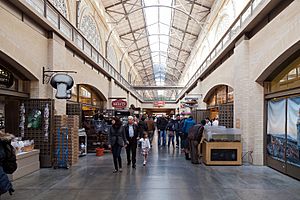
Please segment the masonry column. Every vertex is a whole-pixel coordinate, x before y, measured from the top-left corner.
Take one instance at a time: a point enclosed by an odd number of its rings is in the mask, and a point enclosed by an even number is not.
[[[234,80],[234,127],[239,128],[242,130],[243,155],[250,150],[253,150],[253,145],[252,147],[250,140],[249,125],[249,114],[248,116],[249,110],[249,87],[250,89],[249,82],[249,42],[246,37],[242,37],[236,44],[234,51],[234,72],[233,76]]]
[[[107,103],[108,103],[107,107],[108,109],[112,109],[112,99],[111,99],[113,96],[113,91],[114,79],[110,79],[109,84],[108,96],[108,100]]]
[[[69,66],[67,66],[66,59],[66,53],[65,44],[64,40],[54,33],[52,33],[48,43],[48,65],[46,70],[70,70]],[[51,87],[47,90],[51,90],[52,91],[47,94],[49,94],[48,98],[53,98],[55,103],[55,114],[60,115],[65,115],[66,113],[66,100],[64,99],[55,99],[56,89],[52,89],[52,88],[49,82],[47,87]]]

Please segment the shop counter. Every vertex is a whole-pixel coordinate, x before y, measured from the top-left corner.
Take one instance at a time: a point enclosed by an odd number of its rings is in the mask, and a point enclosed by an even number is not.
[[[24,152],[17,154],[16,159],[17,157],[17,163],[18,167],[16,171],[11,175],[9,175],[10,180],[12,180],[12,181],[27,175],[40,169],[39,155],[40,151],[35,149],[29,152]]]
[[[202,145],[203,162],[207,165],[241,165],[242,163],[242,158],[241,160],[242,154],[242,146],[241,142],[209,142],[205,140]]]

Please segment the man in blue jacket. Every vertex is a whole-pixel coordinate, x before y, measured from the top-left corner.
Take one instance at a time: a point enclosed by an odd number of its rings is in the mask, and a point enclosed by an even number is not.
[[[190,160],[189,154],[189,150],[188,135],[190,128],[196,124],[196,122],[194,121],[192,116],[189,117],[189,118],[184,121],[184,124],[182,130],[184,134],[183,136],[184,142],[183,141],[185,152],[185,154],[186,160]]]

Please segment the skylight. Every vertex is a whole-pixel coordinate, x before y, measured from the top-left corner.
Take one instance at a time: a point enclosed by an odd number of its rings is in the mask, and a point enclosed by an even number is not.
[[[167,61],[167,52],[169,44],[169,37],[171,21],[172,9],[168,7],[172,7],[172,0],[144,0],[145,7],[144,9],[147,27],[148,34],[150,35],[148,39],[149,39],[150,48],[152,52],[151,56],[153,64],[153,71],[155,79],[156,85],[161,86],[165,85],[165,81]],[[163,95],[164,91],[159,91],[159,95]]]

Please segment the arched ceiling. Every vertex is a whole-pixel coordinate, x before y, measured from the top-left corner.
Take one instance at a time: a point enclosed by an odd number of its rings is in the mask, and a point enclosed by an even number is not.
[[[103,4],[107,13],[110,18],[109,21],[113,26],[113,30],[117,32],[124,45],[124,50],[131,58],[137,71],[142,78],[144,85],[172,85],[177,84],[182,72],[186,66],[187,59],[188,59],[200,32],[207,19],[214,1],[215,0],[102,0]],[[151,91],[152,97],[158,97],[160,92],[164,96],[170,97],[179,92],[174,90],[165,92]]]

